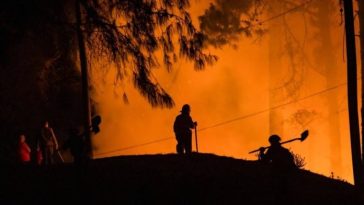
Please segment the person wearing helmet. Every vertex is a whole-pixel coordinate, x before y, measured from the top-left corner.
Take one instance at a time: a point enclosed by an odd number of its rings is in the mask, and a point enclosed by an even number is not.
[[[197,124],[197,122],[193,122],[193,121],[190,115],[191,110],[189,105],[187,104],[186,104],[182,106],[181,114],[176,117],[173,127],[177,142],[177,144],[176,149],[178,154],[190,154],[192,151],[192,133],[191,129],[196,128]]]
[[[283,147],[282,147],[280,143],[281,139],[278,135],[272,135],[269,137],[269,141],[271,145],[265,153],[265,147],[261,147],[260,150],[259,159],[264,162],[270,163],[274,166],[272,167],[279,169],[283,171],[284,170],[290,169],[295,167],[294,160],[293,156],[289,150]]]
[[[269,138],[270,146],[266,152],[264,147],[261,147],[259,157],[261,161],[268,164],[270,168],[271,180],[271,185],[273,189],[273,200],[278,204],[286,204],[288,199],[287,197],[288,193],[289,185],[292,174],[296,167],[294,163],[294,159],[293,156],[289,150],[281,146],[281,138],[277,135],[271,135]]]

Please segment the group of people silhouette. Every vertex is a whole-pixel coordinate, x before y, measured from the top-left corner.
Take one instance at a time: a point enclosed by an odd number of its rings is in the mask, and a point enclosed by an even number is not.
[[[36,150],[32,150],[27,142],[25,134],[20,134],[18,144],[18,158],[21,164],[27,165],[32,163],[32,155],[37,165],[42,165],[46,166],[53,165],[59,162],[63,163],[64,161],[62,156],[59,150],[65,150],[69,149],[73,158],[74,163],[78,164],[82,162],[85,157],[85,149],[84,136],[79,134],[78,129],[72,128],[69,133],[69,137],[61,147],[59,144],[57,138],[54,132],[52,127],[49,126],[49,122],[45,121],[41,129],[36,141]]]
[[[297,168],[295,163],[294,156],[290,151],[282,146],[281,139],[279,136],[274,134],[270,136],[268,140],[271,146],[267,147],[261,147],[257,150],[252,152],[259,151],[258,157],[258,161],[267,166],[269,170],[273,197],[273,200],[278,203],[284,202],[284,194],[288,192],[288,183],[292,175]],[[176,117],[173,126],[173,128],[175,135],[177,141],[176,150],[179,155],[185,155],[189,156],[192,152],[192,129],[197,129],[197,122],[192,120],[191,115],[190,117],[191,109],[190,105],[186,104],[182,107],[181,113]],[[308,131],[304,131],[304,138],[306,138],[308,134]],[[303,141],[302,137],[300,140]]]
[[[55,154],[58,150],[58,141],[55,135],[53,130],[49,125],[48,121],[45,121],[43,127],[41,128],[40,135],[37,139],[35,154],[36,158],[36,163],[39,165],[43,164],[46,165],[50,165],[55,163]],[[32,150],[28,144],[26,139],[26,135],[24,134],[20,134],[19,137],[19,144],[18,151],[19,161],[23,164],[29,164],[31,163],[32,155]]]
[[[55,164],[57,160],[63,162],[63,158],[59,151],[60,150],[65,150],[69,149],[73,157],[74,163],[80,164],[87,158],[84,135],[79,133],[78,129],[72,128],[69,132],[69,136],[61,148],[60,147],[56,136],[48,121],[45,121],[41,130],[39,138],[35,152],[36,152],[36,163],[39,165],[51,165]],[[268,140],[271,145],[268,147],[260,147],[258,156],[260,161],[268,164],[272,164],[275,170],[279,170],[279,172],[289,170],[295,167],[294,158],[291,152],[282,146],[280,142],[281,138],[277,135],[271,135]],[[179,115],[175,119],[173,127],[177,143],[176,148],[176,152],[180,155],[190,155],[192,152],[192,129],[197,129],[197,122],[192,120],[191,114],[191,108],[189,104],[183,105]],[[18,153],[19,159],[22,164],[29,164],[31,160],[31,155],[32,151],[29,145],[27,144],[25,135],[22,133],[19,137],[19,142]],[[98,132],[99,130],[98,126],[102,119],[98,116],[92,120],[92,126],[91,131]]]
[[[268,164],[272,164],[275,170],[286,171],[296,167],[292,153],[287,149],[282,146],[280,142],[281,138],[277,135],[271,135],[268,140],[271,145],[269,148],[261,147],[259,150],[260,152],[258,156],[260,161]],[[175,135],[177,141],[176,150],[178,154],[184,154],[188,155],[192,153],[192,129],[197,129],[197,122],[192,120],[191,114],[191,109],[190,105],[186,104],[182,106],[181,112],[176,118],[173,125],[173,128]]]

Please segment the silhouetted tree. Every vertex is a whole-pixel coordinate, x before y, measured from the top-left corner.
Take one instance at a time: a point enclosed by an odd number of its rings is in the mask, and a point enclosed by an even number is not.
[[[361,85],[361,89],[362,93],[361,94],[362,102],[364,102],[364,90],[363,92],[364,86],[363,80],[364,78],[364,34],[364,2],[362,1],[358,1],[357,0],[359,9],[358,12],[359,19],[360,33],[360,49],[361,67],[362,81]],[[361,133],[362,151],[362,165],[364,168],[364,128],[364,120],[363,122],[364,116],[364,110],[363,105],[361,109],[362,127]]]
[[[255,34],[260,35],[264,33],[265,29],[260,26],[258,19],[262,13],[264,8],[264,4],[262,0],[249,0],[239,1],[219,0],[215,0],[215,2],[210,4],[209,8],[205,11],[203,15],[199,17],[201,31],[202,31],[206,39],[206,45],[211,45],[215,47],[221,47],[225,45],[231,45],[236,48],[235,42],[243,35],[251,37]]]
[[[363,186],[363,169],[361,157],[360,137],[359,124],[358,113],[357,90],[357,68],[356,55],[355,40],[354,25],[353,2],[350,0],[343,0],[345,20],[346,41],[347,67],[348,98],[349,120],[350,129],[351,145],[352,158],[354,178],[354,184]]]
[[[206,64],[212,63],[217,60],[217,57],[212,55],[203,53],[202,49],[204,37],[193,25],[191,17],[187,10],[189,4],[189,0],[164,0],[160,1],[138,0],[133,1],[115,0],[98,0],[92,1],[80,0],[83,12],[83,18],[84,22],[82,27],[86,37],[87,45],[92,56],[100,57],[104,57],[117,66],[117,73],[116,80],[123,80],[126,76],[131,75],[133,83],[138,90],[149,102],[153,106],[171,107],[174,104],[172,99],[166,92],[152,77],[152,69],[160,65],[156,56],[161,51],[163,58],[163,63],[166,69],[170,71],[174,62],[177,60],[178,56],[185,58],[194,62],[195,68],[199,70],[204,68]]]
[[[6,78],[1,84],[2,99],[0,103],[1,111],[2,128],[1,135],[6,136],[16,136],[17,130],[32,129],[39,127],[44,118],[49,118],[53,110],[59,110],[54,118],[58,119],[62,115],[69,119],[74,119],[70,113],[77,113],[73,108],[80,110],[79,100],[80,92],[80,74],[77,68],[76,18],[75,8],[76,0],[33,1],[21,0],[17,1],[5,0],[1,2],[0,15],[0,38],[0,53],[4,61],[0,61],[2,79]],[[161,55],[166,69],[170,71],[174,62],[180,57],[194,62],[196,70],[201,70],[208,64],[217,60],[216,56],[204,53],[202,48],[205,38],[194,26],[188,10],[189,0],[163,0],[159,1],[141,0],[126,1],[122,0],[79,0],[81,8],[81,28],[85,38],[88,57],[93,60],[105,59],[116,65],[117,71],[116,80],[123,81],[126,77],[130,77],[134,86],[148,101],[153,106],[172,107],[174,103],[171,97],[152,77],[152,70],[160,66],[157,56]],[[81,117],[76,114],[77,120]],[[68,106],[72,107],[71,111]]]

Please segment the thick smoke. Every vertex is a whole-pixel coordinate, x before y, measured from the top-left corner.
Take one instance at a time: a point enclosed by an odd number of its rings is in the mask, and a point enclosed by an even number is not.
[[[346,112],[345,62],[341,61],[342,49],[342,28],[334,25],[330,26],[332,46],[330,52],[335,53],[330,62],[337,64],[336,78],[328,85],[327,77],[313,68],[328,59],[325,45],[322,49],[320,63],[315,61],[316,57],[315,49],[322,44],[318,38],[319,30],[307,21],[306,25],[299,11],[284,16],[295,37],[297,42],[305,42],[304,47],[307,59],[312,63],[300,65],[306,69],[299,93],[294,99],[281,89],[278,96],[286,96],[282,101],[271,103],[271,75],[275,73],[277,82],[283,82],[292,74],[290,67],[292,63],[285,53],[275,53],[275,56],[282,56],[279,66],[273,67],[270,62],[271,55],[270,42],[279,39],[285,39],[287,31],[279,36],[268,31],[257,44],[240,37],[242,33],[234,32],[245,26],[231,23],[247,15],[236,15],[228,23],[224,22],[212,28],[224,28],[228,26],[233,32],[220,32],[226,42],[215,45],[232,44],[235,37],[239,40],[234,41],[238,49],[224,47],[211,51],[219,57],[219,61],[212,67],[202,72],[195,72],[191,63],[181,62],[170,73],[163,69],[157,69],[153,71],[160,84],[166,88],[176,102],[176,106],[170,110],[152,109],[145,100],[127,84],[120,88],[128,94],[128,104],[124,104],[122,95],[115,97],[113,84],[105,85],[102,93],[99,88],[94,97],[99,104],[99,110],[103,118],[101,132],[93,138],[96,146],[95,157],[135,154],[174,153],[176,144],[172,128],[174,119],[184,103],[191,104],[193,119],[199,121],[199,151],[245,159],[256,160],[255,156],[247,154],[252,150],[269,144],[267,140],[271,133],[270,126],[271,111],[278,111],[282,116],[275,122],[281,126],[278,133],[284,141],[298,136],[305,129],[310,129],[310,135],[306,141],[287,144],[285,146],[306,159],[306,169],[329,176],[332,171],[335,175],[352,182],[347,110]],[[192,19],[197,22],[199,16],[205,16],[211,8],[222,13],[227,17],[228,11],[236,9],[243,13],[253,12],[254,5],[248,1],[227,1],[230,2],[243,2],[247,4],[235,5],[228,5],[222,1],[213,2],[214,7],[204,0],[198,4],[191,4]],[[332,152],[332,129],[331,120],[334,116],[338,121],[336,134],[341,135],[340,144],[334,146],[341,148],[342,170],[332,166],[333,158],[339,158],[338,154]],[[266,26],[276,26],[283,31],[286,25],[280,24],[282,17],[266,22]],[[332,101],[337,101],[335,109],[331,109]],[[303,2],[297,0],[295,5]],[[331,18],[338,18],[334,14]]]

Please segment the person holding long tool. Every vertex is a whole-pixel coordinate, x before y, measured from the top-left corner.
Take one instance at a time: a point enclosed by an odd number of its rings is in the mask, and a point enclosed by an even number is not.
[[[196,120],[194,123],[190,115],[191,110],[190,105],[186,104],[182,106],[181,114],[177,116],[174,122],[174,126],[173,127],[177,142],[176,150],[178,154],[191,154],[192,150],[192,133],[191,129],[196,129],[197,124]]]
[[[41,138],[44,161],[44,165],[46,166],[50,165],[55,164],[55,160],[56,154],[60,157],[61,161],[63,161],[63,159],[58,150],[58,142],[53,130],[49,125],[48,121],[46,121],[45,120],[44,125],[41,130]]]
[[[281,145],[284,144],[299,140],[299,141],[303,142],[309,136],[309,132],[310,131],[306,130],[302,132],[300,137],[281,142],[281,138],[277,135],[271,135],[268,140],[271,146],[265,147],[261,147],[248,153],[252,153],[259,152],[259,160],[269,165],[271,169],[271,176],[274,200],[278,204],[283,204],[289,203],[289,195],[287,194],[289,189],[289,182],[294,173],[295,170],[297,170],[293,154],[287,149]]]
[[[299,138],[295,138],[282,142],[281,143],[281,138],[277,135],[272,135],[269,137],[269,141],[271,145],[267,147],[261,147],[258,149],[248,152],[251,154],[256,152],[260,152],[258,156],[260,161],[271,163],[275,168],[280,169],[290,169],[296,166],[294,162],[294,158],[290,151],[282,146],[282,144],[284,144],[299,140],[299,141],[303,142],[307,138],[309,134],[309,130],[304,130],[301,134]],[[267,153],[265,150],[268,149]]]
[[[272,135],[269,137],[269,141],[271,145],[265,153],[266,147],[262,147],[258,150],[260,151],[259,155],[259,159],[263,161],[264,162],[271,163],[274,167],[275,168],[281,170],[281,171],[291,169],[296,167],[294,162],[294,158],[290,151],[282,146],[281,145],[280,140],[281,142],[281,138],[277,135]]]

